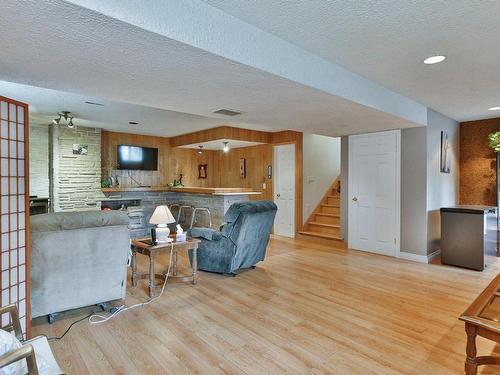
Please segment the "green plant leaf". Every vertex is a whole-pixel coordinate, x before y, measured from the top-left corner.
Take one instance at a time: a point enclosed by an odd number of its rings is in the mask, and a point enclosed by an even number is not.
[[[496,153],[500,152],[500,131],[498,131],[488,135],[489,147],[491,147]]]

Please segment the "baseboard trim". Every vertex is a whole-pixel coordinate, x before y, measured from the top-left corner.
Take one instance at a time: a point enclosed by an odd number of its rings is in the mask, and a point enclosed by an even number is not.
[[[433,259],[434,259],[440,255],[440,250],[437,250],[432,253],[427,255],[420,255],[407,252],[400,252],[398,258],[404,259],[416,262],[423,263],[427,263],[425,264],[431,263]]]

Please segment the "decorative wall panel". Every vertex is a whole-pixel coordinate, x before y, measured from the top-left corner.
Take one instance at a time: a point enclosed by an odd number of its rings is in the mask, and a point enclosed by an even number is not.
[[[28,105],[0,96],[0,220],[1,237],[0,246],[1,251],[0,264],[1,273],[0,286],[0,304],[4,306],[13,303],[17,304],[24,335],[29,334],[29,234],[27,228],[29,228],[29,203],[28,172],[29,168],[28,159]],[[2,325],[8,324],[9,315],[3,315],[2,320]]]
[[[460,123],[460,204],[485,205],[496,206],[496,160],[494,151],[488,146],[488,134],[500,130],[500,118],[481,120]]]

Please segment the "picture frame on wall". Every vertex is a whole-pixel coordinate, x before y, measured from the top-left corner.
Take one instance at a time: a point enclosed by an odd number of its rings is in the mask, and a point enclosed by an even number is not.
[[[206,179],[207,177],[207,164],[199,164],[198,166],[198,170],[199,174],[198,177],[200,179]]]
[[[72,150],[74,155],[88,155],[88,145],[84,144],[73,144]]]
[[[442,131],[441,132],[441,143],[440,164],[440,172],[443,173],[450,173],[450,169],[449,150],[450,147],[449,143],[448,134],[446,130]]]
[[[245,177],[246,179],[246,159],[244,158],[240,158],[239,161],[239,166],[240,178],[244,179]]]

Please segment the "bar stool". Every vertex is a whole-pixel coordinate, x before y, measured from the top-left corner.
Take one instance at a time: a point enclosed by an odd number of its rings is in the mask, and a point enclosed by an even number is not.
[[[171,204],[170,203],[169,208],[173,216],[177,218],[176,219],[178,222],[178,218],[180,210],[180,204]],[[173,213],[176,212],[177,214],[177,216]]]
[[[209,228],[213,227],[212,226],[212,224],[211,213],[209,209],[204,207],[195,207],[193,209],[190,226],[190,229],[194,227],[193,226],[196,220],[196,214],[198,213],[205,212],[208,216],[209,224]]]
[[[191,212],[192,217],[193,215],[193,207],[189,205],[180,205],[177,217],[177,223],[180,223],[183,212],[184,212],[184,221],[187,222],[188,222],[187,214],[185,212],[186,210],[190,210]]]

